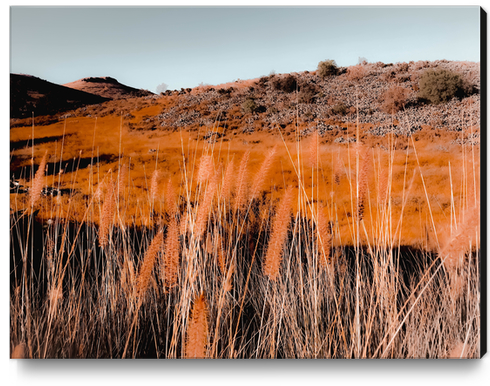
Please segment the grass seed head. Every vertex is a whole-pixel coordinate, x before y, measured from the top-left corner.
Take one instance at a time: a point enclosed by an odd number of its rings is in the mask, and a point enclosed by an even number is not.
[[[283,247],[285,240],[286,240],[290,221],[290,215],[293,199],[293,190],[290,186],[286,191],[279,205],[274,221],[271,238],[270,238],[267,251],[265,258],[263,267],[264,273],[270,280],[275,281],[279,275],[280,267],[282,259]]]
[[[208,313],[205,295],[203,293],[195,299],[192,309],[191,316],[187,328],[187,333],[185,351],[185,358],[206,358],[208,331],[208,320],[207,322]]]
[[[43,157],[41,161],[38,169],[33,179],[31,188],[29,191],[30,206],[33,207],[36,205],[41,195],[42,190],[44,185],[44,177],[47,160],[47,151]]]

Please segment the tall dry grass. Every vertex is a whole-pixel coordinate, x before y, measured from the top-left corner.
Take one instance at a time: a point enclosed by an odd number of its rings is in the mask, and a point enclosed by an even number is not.
[[[146,253],[139,271],[138,277],[137,278],[136,291],[139,297],[143,297],[146,293],[151,278],[152,272],[156,262],[158,255],[162,248],[163,243],[164,241],[163,232],[161,229],[155,236],[152,241]]]
[[[201,152],[181,144],[178,174],[154,163],[154,172],[138,181],[131,163],[123,164],[116,181],[110,168],[94,160],[88,179],[90,188],[77,205],[74,192],[58,201],[41,196],[35,201],[36,207],[46,206],[52,215],[49,222],[11,210],[11,261],[10,328],[12,357],[45,358],[117,358],[124,357],[187,358],[418,358],[479,357],[480,328],[480,255],[478,147],[465,144],[449,159],[437,161],[450,172],[446,195],[452,199],[444,209],[439,197],[429,192],[426,183],[433,173],[415,141],[408,142],[408,149],[396,150],[397,139],[391,135],[388,150],[352,145],[323,146],[317,133],[312,138],[291,143],[284,141],[265,154],[246,150],[224,152],[221,143],[206,144]],[[33,185],[49,183],[42,162],[33,180]],[[405,243],[402,235],[409,230],[420,243],[417,247]],[[25,199],[26,206],[33,206],[34,189]],[[416,224],[407,222],[408,213],[420,221]],[[288,163],[291,176],[283,171]],[[139,223],[136,214],[146,220]]]
[[[235,204],[234,206],[235,210],[241,209],[245,206],[248,190],[248,164],[250,155],[250,151],[247,151],[243,156],[239,166],[239,169],[236,182],[236,189]]]
[[[172,217],[168,226],[167,234],[165,244],[164,253],[163,274],[165,286],[167,289],[171,289],[177,286],[180,267],[180,253],[179,232],[178,234],[179,227],[176,218]]]
[[[274,219],[271,236],[264,259],[264,274],[272,280],[275,281],[279,275],[283,252],[283,248],[286,240],[290,222],[290,214],[292,206],[293,196],[293,190],[290,186],[286,191],[278,207],[278,209]]]
[[[115,194],[116,194],[114,182],[110,181],[106,189],[106,192],[104,198],[104,202],[102,207],[100,223],[100,230],[99,243],[101,247],[105,247],[108,244],[110,235],[111,228],[113,223],[116,205],[116,199]]]
[[[47,160],[47,153],[45,153],[41,161],[34,177],[32,181],[32,185],[30,191],[29,190],[30,207],[34,207],[39,200],[43,188],[44,182],[44,177]]]
[[[192,313],[187,330],[185,353],[185,358],[200,358],[202,359],[206,357],[206,350],[208,335],[208,325],[207,318],[208,311],[205,297],[203,293],[195,299],[192,309]]]

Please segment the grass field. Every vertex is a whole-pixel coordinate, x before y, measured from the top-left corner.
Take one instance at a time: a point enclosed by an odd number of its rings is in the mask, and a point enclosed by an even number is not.
[[[272,132],[232,135],[220,127],[221,139],[207,140],[205,130],[144,131],[132,130],[129,125],[172,105],[172,98],[163,98],[158,103],[131,111],[131,117],[113,114],[102,117],[71,117],[50,125],[11,128],[11,172],[27,192],[10,194],[11,232],[11,266],[10,327],[12,356],[35,358],[205,357],[210,358],[424,358],[479,357],[480,325],[480,228],[480,146],[470,140],[480,127],[466,127],[458,132],[425,127],[409,137],[390,134],[380,138],[367,133],[367,126],[354,121],[345,126],[345,144],[315,133],[304,136],[299,123],[288,129],[277,126]]]

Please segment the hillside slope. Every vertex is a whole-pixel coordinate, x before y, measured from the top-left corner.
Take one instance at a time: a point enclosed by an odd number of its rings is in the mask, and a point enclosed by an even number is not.
[[[36,116],[50,115],[88,105],[101,103],[110,100],[104,97],[62,86],[30,75],[10,74],[10,118],[27,118],[32,116],[32,112]]]
[[[168,91],[154,102],[162,106],[160,114],[149,114],[139,122],[127,122],[130,128],[136,130],[178,130],[199,131],[212,135],[218,131],[221,138],[261,132],[278,134],[278,127],[284,135],[308,135],[316,130],[325,140],[334,139],[342,142],[345,138],[344,127],[358,121],[371,135],[380,136],[394,129],[394,134],[405,135],[419,131],[423,126],[459,132],[463,127],[479,126],[480,116],[480,64],[471,62],[453,62],[441,60],[391,64],[369,63],[339,69],[339,75],[322,79],[314,72],[306,72],[264,76],[256,80],[239,81],[215,86],[205,86],[177,91]],[[472,87],[472,92],[461,98],[455,98],[445,103],[434,105],[419,99],[419,80],[426,70],[445,69],[459,73],[466,83]],[[385,111],[384,100],[387,91],[392,88],[400,88],[406,94],[404,107],[393,113]],[[101,108],[89,108],[79,114],[96,114]]]

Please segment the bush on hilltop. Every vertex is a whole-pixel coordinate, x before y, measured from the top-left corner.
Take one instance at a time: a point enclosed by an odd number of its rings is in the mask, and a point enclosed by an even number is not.
[[[317,74],[321,79],[325,79],[327,77],[337,75],[338,71],[338,68],[335,61],[333,60],[327,60],[319,63],[318,66],[317,70]]]
[[[419,92],[418,96],[420,99],[424,99],[434,104],[438,104],[446,102],[455,97],[461,98],[466,95],[463,79],[459,74],[445,69],[433,70],[435,69],[428,69],[421,75],[419,82]]]

